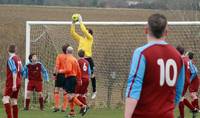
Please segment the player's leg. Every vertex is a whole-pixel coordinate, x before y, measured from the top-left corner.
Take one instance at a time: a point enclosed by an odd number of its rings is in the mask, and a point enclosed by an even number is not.
[[[185,105],[192,111],[196,110],[195,109],[195,107],[188,101],[189,100],[185,98],[183,99],[184,105]]]
[[[184,97],[183,97],[180,102],[179,104],[179,108],[180,118],[184,118],[184,102],[183,101]]]
[[[41,82],[36,82],[35,85],[36,83],[35,87],[37,87],[35,89],[38,94],[38,98],[39,96],[38,100],[39,98],[40,110],[43,111],[44,109],[44,104],[43,91],[42,93],[43,87],[43,83]]]
[[[190,95],[192,99],[192,104],[195,108],[199,110],[198,98],[197,94],[199,89],[199,79],[197,75],[195,79],[193,79],[192,83],[191,81],[190,91]]]
[[[76,85],[76,77],[69,77],[65,79],[65,83],[64,88],[67,93],[68,93],[68,98],[71,105],[72,103],[72,102],[81,107],[81,112],[82,116],[85,115],[86,111],[87,113],[87,109],[86,105],[85,105],[78,100],[75,93]]]
[[[59,111],[60,97],[60,91],[62,90],[65,76],[64,74],[57,74],[55,82],[54,97],[54,112],[55,112]]]
[[[63,99],[62,112],[65,112],[68,104],[68,102],[67,91],[66,93],[63,89]]]
[[[84,58],[89,62],[90,66],[92,75],[91,77],[92,89],[92,91],[93,93],[91,98],[94,99],[96,98],[97,91],[96,90],[96,78],[94,72],[95,67],[94,62],[92,58]]]
[[[25,106],[24,110],[29,110],[30,106],[30,97],[32,93],[32,91],[28,90],[27,92],[27,96],[25,102]]]
[[[60,78],[61,80],[61,84],[63,85],[61,85],[63,93],[63,99],[62,112],[65,112],[68,104],[68,98],[67,93],[64,89],[65,77],[64,73]]]
[[[39,99],[40,109],[42,112],[44,109],[44,104],[43,93],[42,92],[38,92]]]
[[[60,88],[56,87],[55,86],[54,93],[54,112],[55,112],[59,111],[59,107],[60,97],[59,92]]]
[[[12,112],[13,115],[13,118],[18,118],[18,110],[17,99],[15,98],[11,98],[12,110],[13,114]]]
[[[30,80],[28,83],[27,90],[27,96],[25,102],[25,106],[24,110],[29,110],[30,102],[31,101],[30,98],[31,95],[34,90],[35,86],[34,85],[34,81]]]
[[[70,103],[70,111],[69,116],[75,116],[75,110],[74,109],[75,105],[73,101],[71,102]]]
[[[80,114],[83,116],[86,114],[89,108],[78,99],[76,95],[72,93],[72,94],[69,95],[70,102],[74,103],[74,104],[79,106],[80,108]]]
[[[11,100],[12,110],[13,118],[18,118],[18,103],[17,105],[19,91],[20,90],[20,86],[18,86],[17,89],[17,91],[13,92],[11,96]]]
[[[191,92],[190,95],[192,99],[192,104],[195,108],[199,109],[198,99],[197,94],[197,92]]]
[[[8,118],[12,118],[11,106],[10,101],[10,96],[3,96],[2,102],[3,102],[5,110],[7,117]]]
[[[82,81],[82,85],[80,91],[80,96],[78,97],[81,102],[86,105],[87,105],[86,96],[86,95],[88,91],[89,80],[87,79],[83,79]]]

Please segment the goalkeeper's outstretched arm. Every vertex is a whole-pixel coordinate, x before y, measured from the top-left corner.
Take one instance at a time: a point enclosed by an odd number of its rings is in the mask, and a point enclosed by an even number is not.
[[[75,27],[75,22],[72,22],[70,30],[70,33],[73,39],[78,42],[80,41],[82,37],[77,33],[76,34]]]
[[[89,32],[85,26],[82,21],[82,17],[80,15],[79,17],[79,21],[81,30],[88,40],[93,40],[93,37]]]

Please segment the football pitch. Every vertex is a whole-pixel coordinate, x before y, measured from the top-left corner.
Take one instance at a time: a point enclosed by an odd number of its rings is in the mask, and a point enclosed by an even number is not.
[[[111,109],[113,110],[109,109],[90,109],[87,114],[83,117],[82,117],[79,115],[78,115],[75,117],[72,118],[123,118],[123,110],[121,109]],[[52,110],[49,109],[42,112],[39,110],[24,111],[21,109],[20,108],[19,117],[20,118],[66,118],[66,113],[59,112],[53,113]],[[185,118],[192,118],[192,115],[186,107],[185,112]],[[0,118],[6,118],[6,115],[3,109],[1,107],[0,112]],[[176,109],[175,112],[175,118],[177,118],[179,114],[178,109]],[[200,118],[200,115],[198,114],[197,113],[196,118]]]

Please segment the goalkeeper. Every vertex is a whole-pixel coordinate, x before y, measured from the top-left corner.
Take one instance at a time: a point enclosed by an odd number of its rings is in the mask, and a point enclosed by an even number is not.
[[[93,90],[92,99],[95,99],[96,97],[97,92],[96,91],[96,79],[94,73],[94,67],[95,69],[94,63],[92,57],[92,53],[93,37],[93,33],[92,29],[86,28],[82,21],[82,18],[80,14],[74,14],[72,17],[74,17],[76,15],[77,19],[78,20],[72,20],[72,23],[70,31],[72,37],[77,43],[78,41],[79,47],[78,45],[78,50],[79,50],[83,49],[81,50],[85,51],[86,58],[85,59],[89,62],[91,70],[91,74],[92,74],[91,78],[92,86]],[[77,33],[76,34],[75,27],[75,23],[78,22],[80,23],[80,28],[84,35],[85,36],[82,36]]]

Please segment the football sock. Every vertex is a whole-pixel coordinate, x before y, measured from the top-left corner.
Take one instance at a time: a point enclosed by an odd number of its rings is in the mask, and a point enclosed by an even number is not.
[[[54,92],[54,100],[55,108],[59,108],[59,103],[60,99],[59,92]]]
[[[194,106],[186,99],[183,100],[185,106],[186,105],[190,110],[194,110]]]
[[[199,109],[198,99],[194,99],[192,102],[192,104],[195,108]]]
[[[44,106],[44,102],[43,97],[39,97],[40,109],[43,110]]]
[[[4,104],[5,109],[7,116],[7,118],[12,118],[11,107],[10,103],[6,103],[8,104]]]
[[[27,110],[29,110],[30,100],[31,99],[26,99],[26,105],[25,106]]]
[[[63,103],[62,110],[64,110],[65,111],[67,107],[68,101],[67,94],[65,93],[63,97]]]
[[[179,104],[179,106],[180,118],[184,118],[184,104],[182,100]]]
[[[92,79],[91,77],[92,84],[93,92],[96,92],[96,78],[94,76]]]
[[[83,104],[87,105],[86,98],[87,97],[82,97],[83,101]]]
[[[18,118],[18,106],[17,105],[13,105],[12,107],[13,111],[13,118]]]

